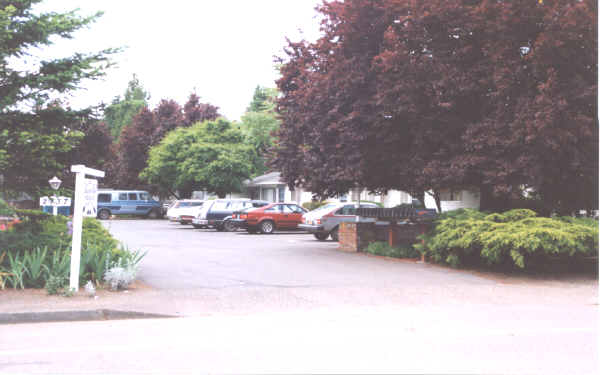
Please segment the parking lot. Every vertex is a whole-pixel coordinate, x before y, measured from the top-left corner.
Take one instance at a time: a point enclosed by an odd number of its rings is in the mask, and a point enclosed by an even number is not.
[[[251,234],[244,232],[219,232],[209,229],[197,229],[164,220],[111,220],[102,222],[114,235],[131,249],[142,249],[148,252],[140,265],[139,280],[156,290],[166,292],[173,297],[165,307],[186,315],[227,311],[238,313],[295,309],[386,306],[397,307],[409,306],[484,305],[505,308],[522,304],[572,306],[588,305],[597,293],[597,282],[593,279],[570,278],[565,280],[530,278],[457,270],[446,267],[409,261],[390,260],[359,253],[348,253],[337,250],[338,244],[330,240],[323,242],[315,240],[311,234],[296,232],[278,232],[269,235]]]
[[[460,270],[409,261],[400,261],[338,251],[336,242],[317,242],[311,235],[291,232],[260,235],[199,230],[162,220],[107,220],[102,223],[131,249],[142,249],[149,252],[140,265],[139,283],[129,291],[102,293],[98,300],[82,296],[70,298],[43,296],[28,303],[29,308],[46,310],[51,302],[56,310],[93,309],[104,308],[175,315],[183,318],[9,325],[2,327],[6,345],[0,347],[0,373],[80,373],[89,367],[103,373],[188,373],[199,372],[264,373],[449,373],[598,374],[598,281],[590,277],[542,278],[521,277]],[[18,309],[19,300],[11,297],[6,309]]]

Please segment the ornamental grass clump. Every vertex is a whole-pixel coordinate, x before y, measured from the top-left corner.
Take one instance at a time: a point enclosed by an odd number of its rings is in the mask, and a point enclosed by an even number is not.
[[[451,214],[442,214],[433,231],[423,237],[425,244],[414,246],[436,262],[458,266],[462,264],[482,264],[488,266],[509,266],[521,269],[551,261],[569,261],[598,256],[598,221],[593,219],[537,217],[536,212],[526,209],[518,209],[500,213],[486,214],[471,210],[459,210]]]

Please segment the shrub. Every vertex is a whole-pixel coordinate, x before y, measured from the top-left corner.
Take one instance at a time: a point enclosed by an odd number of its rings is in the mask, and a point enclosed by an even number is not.
[[[501,214],[497,213],[487,215],[466,210],[441,216],[436,222],[434,230],[421,238],[425,240],[425,245],[418,244],[414,246],[418,251],[423,251],[436,262],[445,263],[455,266],[466,263],[475,263],[489,266],[500,265],[508,265],[512,267],[523,268],[529,265],[546,262],[550,259],[571,259],[598,255],[598,221],[593,222],[588,219],[568,218],[550,218],[536,217],[535,212],[525,209],[515,209]]]
[[[302,207],[310,211],[314,210],[328,203],[330,203],[326,201],[309,201],[311,202],[306,202],[302,204]]]
[[[33,210],[18,210],[19,214],[23,220],[11,230],[0,232],[0,248],[7,256],[0,260],[0,272],[3,286],[5,280],[8,285],[14,288],[37,288],[46,287],[49,294],[54,294],[68,283],[72,237],[67,224],[70,219],[64,216],[54,216]],[[106,271],[118,266],[128,267],[135,271],[138,264],[146,254],[139,251],[130,251],[119,244],[102,225],[99,221],[93,218],[84,218],[82,240],[80,268],[80,284],[83,285],[88,279],[100,286]]]
[[[15,211],[14,208],[7,204],[4,200],[0,199],[0,216],[11,217],[15,215]]]
[[[369,244],[365,251],[372,254],[392,257],[399,258],[417,258],[421,255],[416,249],[409,245],[396,247],[392,247],[386,242],[377,241],[379,242],[373,242]]]
[[[53,275],[50,275],[47,280],[45,286],[46,292],[47,290],[48,295],[55,295],[59,294],[59,292],[67,286],[67,278],[57,276]]]

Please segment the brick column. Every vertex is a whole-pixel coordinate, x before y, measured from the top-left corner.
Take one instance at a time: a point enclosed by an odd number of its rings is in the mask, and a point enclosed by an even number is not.
[[[351,222],[344,222],[340,224],[338,233],[339,237],[339,250],[350,252],[357,252],[359,247],[358,245],[359,243],[357,227],[357,223]]]

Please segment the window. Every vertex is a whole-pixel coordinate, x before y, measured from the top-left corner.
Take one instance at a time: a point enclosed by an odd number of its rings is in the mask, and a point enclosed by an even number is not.
[[[285,200],[285,187],[280,187],[278,190],[278,202],[284,202]]]
[[[98,202],[105,203],[110,203],[111,201],[111,194],[99,194],[98,197]]]
[[[294,213],[294,210],[288,205],[280,205],[281,211],[286,214],[289,214]]]
[[[296,213],[300,213],[302,214],[306,212],[304,209],[296,205],[287,205],[292,211],[292,212]]]
[[[227,201],[218,201],[214,203],[211,209],[211,210],[216,211],[225,211],[229,205],[231,203]]]
[[[141,200],[149,201],[150,200],[150,196],[149,194],[145,192],[142,192],[140,193],[139,194],[140,201]]]
[[[119,193],[119,198],[117,199],[122,200],[127,200],[127,193]]]
[[[193,202],[192,201],[191,206],[202,206],[204,202]]]
[[[273,206],[268,208],[263,211],[266,212],[271,212],[269,213],[279,212],[280,208],[280,205],[275,205]]]
[[[460,191],[448,189],[449,190],[441,190],[439,191],[440,201],[458,201],[462,200],[462,191]]]
[[[129,200],[138,200],[137,193],[128,193]]]
[[[336,213],[339,215],[354,215],[355,209],[354,205],[345,205]]]

